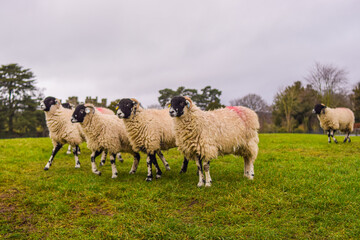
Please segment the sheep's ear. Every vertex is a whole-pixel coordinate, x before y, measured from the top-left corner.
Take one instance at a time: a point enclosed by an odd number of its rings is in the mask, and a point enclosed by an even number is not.
[[[88,107],[85,108],[85,113],[89,114],[91,111],[92,110]]]
[[[186,104],[189,109],[191,105],[190,101],[186,100]]]
[[[166,105],[169,109],[171,107],[171,103],[169,101],[168,103],[166,103],[165,107]]]
[[[325,109],[324,107],[321,111],[322,114],[325,114]]]

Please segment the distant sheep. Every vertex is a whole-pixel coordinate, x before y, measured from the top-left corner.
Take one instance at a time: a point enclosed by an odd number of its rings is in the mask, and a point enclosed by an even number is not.
[[[46,97],[40,104],[41,109],[45,112],[46,121],[49,131],[49,135],[52,141],[53,147],[54,147],[50,158],[44,169],[44,170],[48,170],[52,164],[55,156],[64,144],[68,144],[75,149],[73,152],[75,159],[75,168],[80,168],[80,163],[78,158],[79,148],[79,144],[85,141],[85,137],[79,124],[72,124],[70,120],[71,120],[72,110],[64,108],[61,104],[59,100],[53,97]]]
[[[257,114],[253,111],[245,107],[238,106],[219,109],[211,111],[203,111],[196,106],[189,97],[178,96],[171,99],[169,112],[174,121],[177,145],[179,150],[183,153],[186,158],[195,160],[198,167],[199,177],[198,187],[205,186],[210,187],[212,181],[210,175],[210,160],[217,158],[220,155],[231,154],[243,156],[244,160],[244,176],[252,180],[254,177],[254,162],[258,153],[258,146],[259,140],[258,135],[259,123]],[[205,177],[203,171],[203,166],[205,173]],[[204,160],[204,166],[202,164]]]
[[[354,113],[350,109],[346,108],[332,108],[328,107],[323,104],[316,104],[313,110],[313,113],[316,113],[319,120],[321,128],[328,132],[328,142],[331,143],[331,136],[336,144],[338,142],[334,136],[334,131],[339,130],[347,134],[343,142],[346,143],[346,141],[351,142],[349,135],[353,131],[354,121],[355,123]]]
[[[148,173],[146,181],[152,181],[153,177],[152,172],[152,163],[156,169],[156,178],[160,178],[162,174],[156,159],[156,155],[157,153],[168,171],[170,169],[169,165],[159,150],[165,150],[176,147],[175,140],[175,134],[173,130],[173,122],[168,113],[165,109],[160,110],[156,109],[143,109],[138,101],[134,99],[125,98],[121,99],[117,107],[117,113],[118,117],[123,119],[128,133],[130,141],[134,151],[144,151],[147,155],[147,161]]]
[[[98,175],[102,174],[97,168],[95,161],[95,158],[103,151],[109,152],[112,169],[112,178],[116,178],[118,174],[115,163],[116,153],[121,152],[126,152],[131,153],[134,157],[134,161],[132,170],[137,168],[140,158],[139,153],[133,151],[128,138],[123,121],[114,115],[102,114],[91,104],[81,104],[76,107],[71,119],[71,122],[76,124],[80,123],[87,140],[87,146],[92,152],[91,156],[92,172]]]

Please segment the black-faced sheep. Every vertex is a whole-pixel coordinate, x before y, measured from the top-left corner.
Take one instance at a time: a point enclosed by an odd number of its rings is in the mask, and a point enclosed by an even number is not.
[[[49,131],[49,135],[52,141],[53,147],[54,147],[50,158],[44,169],[44,170],[48,170],[52,164],[55,156],[64,144],[68,144],[75,149],[73,152],[75,159],[75,168],[80,168],[80,163],[78,158],[79,148],[79,144],[85,141],[85,137],[79,124],[72,124],[70,120],[71,120],[72,110],[64,108],[61,104],[59,100],[53,97],[46,97],[40,104],[41,109],[45,112],[46,121]]]
[[[339,130],[346,133],[345,138],[343,142],[345,143],[346,141],[351,142],[349,135],[353,131],[354,121],[355,123],[354,113],[350,109],[346,108],[332,108],[328,107],[323,104],[316,104],[313,110],[313,113],[316,113],[319,120],[321,128],[328,132],[328,142],[331,143],[331,136],[336,144],[338,142],[334,136],[334,131]]]
[[[138,101],[135,99],[124,98],[119,103],[117,107],[117,113],[118,117],[123,119],[128,133],[130,141],[134,151],[144,151],[147,155],[147,161],[148,173],[146,181],[152,181],[153,177],[152,172],[152,163],[156,169],[156,178],[160,178],[162,174],[156,159],[156,154],[158,154],[163,162],[167,170],[171,169],[160,151],[161,150],[167,150],[176,146],[175,141],[175,134],[173,130],[173,122],[165,109],[161,110],[155,109],[143,109]]]
[[[98,175],[102,174],[97,168],[95,161],[96,157],[103,151],[110,153],[110,160],[112,168],[112,178],[116,178],[118,173],[115,165],[116,153],[123,152],[131,153],[134,157],[134,163],[131,171],[136,170],[140,157],[139,153],[133,151],[128,138],[123,121],[114,115],[101,114],[92,104],[79,104],[76,108],[72,116],[71,121],[73,123],[80,123],[87,140],[87,146],[92,152],[91,156],[92,172]]]
[[[257,114],[253,111],[245,107],[236,106],[210,111],[202,111],[187,97],[180,96],[172,98],[170,105],[169,114],[173,117],[178,148],[186,158],[195,160],[198,167],[199,177],[198,187],[204,186],[211,186],[210,167],[210,160],[217,158],[220,155],[231,154],[243,156],[244,160],[244,176],[252,180],[254,177],[254,162],[258,153],[258,144],[259,140],[258,135],[259,123]],[[204,166],[205,178],[203,171]],[[204,160],[204,165],[201,164]]]

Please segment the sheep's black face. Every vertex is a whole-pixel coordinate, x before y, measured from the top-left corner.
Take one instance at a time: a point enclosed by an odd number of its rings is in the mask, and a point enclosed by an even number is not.
[[[313,113],[320,114],[323,112],[326,107],[325,105],[321,104],[316,104],[313,110]]]
[[[50,97],[46,97],[42,102],[41,100],[40,107],[41,109],[45,111],[50,111],[50,109],[52,105],[56,105],[57,103],[57,102],[56,98],[52,97],[48,96]]]
[[[77,106],[74,111],[72,115],[71,121],[72,123],[76,123],[79,122],[79,123],[83,122],[85,117],[87,113],[86,111],[86,107],[82,104],[81,104]]]
[[[117,116],[120,118],[125,118],[125,119],[129,118],[132,112],[132,110],[135,104],[131,99],[125,98],[123,100],[122,98],[117,106]]]
[[[63,102],[62,107],[69,109],[72,109],[72,105],[71,107],[70,103],[64,103]]]
[[[188,104],[185,98],[181,96],[177,96],[177,97],[172,98],[170,104],[169,113],[171,117],[179,117],[183,115],[184,113],[184,109]]]

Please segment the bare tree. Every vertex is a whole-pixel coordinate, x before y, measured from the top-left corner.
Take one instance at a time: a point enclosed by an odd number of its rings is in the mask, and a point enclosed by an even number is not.
[[[310,70],[309,74],[305,78],[310,85],[318,92],[321,97],[322,101],[327,105],[332,105],[334,96],[337,93],[346,91],[346,87],[348,82],[347,76],[348,72],[344,69],[340,69],[332,65],[324,65],[316,62],[314,68]]]
[[[238,105],[247,107],[255,111],[256,112],[269,112],[270,110],[270,108],[263,99],[259,95],[255,94],[249,94],[241,98],[232,100],[230,101],[230,105],[237,106],[239,106]]]

